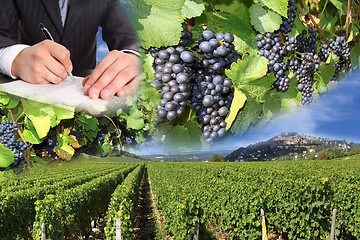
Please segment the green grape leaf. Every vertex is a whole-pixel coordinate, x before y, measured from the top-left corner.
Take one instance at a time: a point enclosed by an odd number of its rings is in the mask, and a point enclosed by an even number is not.
[[[46,136],[50,129],[52,121],[55,119],[55,113],[51,106],[46,104],[36,102],[24,99],[21,99],[25,115],[31,120],[34,126],[39,137],[40,138],[42,138]]]
[[[236,63],[232,63],[231,68],[226,70],[225,72],[228,77],[231,78],[235,86],[235,87],[239,87],[241,84],[256,80],[257,79],[261,78],[266,75],[267,71],[267,66],[268,60],[265,58],[258,55],[245,55],[242,60],[238,60],[238,62]]]
[[[138,33],[140,45],[146,49],[150,48],[152,46],[156,47],[176,45],[180,40],[182,28],[181,24],[185,18],[189,18],[199,16],[204,8],[203,3],[199,0],[144,0],[136,1],[124,0],[122,2],[127,10],[128,15]]]
[[[42,141],[39,137],[30,119],[26,117],[25,116],[24,122],[26,126],[26,128],[23,132],[23,135],[26,141],[32,144],[40,144]]]
[[[243,107],[245,104],[247,98],[245,94],[236,88],[234,90],[234,96],[230,109],[229,113],[225,120],[226,124],[227,122],[226,129],[227,131],[232,125],[238,113]]]
[[[7,93],[3,92],[0,92],[0,103],[2,106],[6,106],[9,102],[10,101],[10,97]]]
[[[342,13],[340,14],[345,14],[347,11],[347,5],[346,1],[340,0],[330,0],[330,2]]]
[[[153,64],[154,58],[149,54],[144,55],[143,53],[142,57],[143,61],[143,71],[145,75],[144,81],[146,78],[146,80],[151,81],[155,80],[154,78],[154,74],[155,72],[153,68]]]
[[[190,139],[195,139],[193,140],[199,139],[201,138],[202,132],[200,128],[196,122],[194,121],[188,121],[186,127],[189,138]]]
[[[185,0],[183,8],[181,9],[181,13],[183,17],[189,18],[196,17],[201,15],[205,8],[205,7],[202,0]]]
[[[248,51],[250,47],[252,50],[257,52],[258,46],[257,48],[256,32],[253,30],[250,19],[250,14],[248,9],[245,5],[241,4],[237,9],[233,10],[231,14],[226,12],[219,14],[213,14],[212,18],[215,22],[215,26],[218,31],[225,32],[232,32],[235,38],[234,44],[238,52],[242,53]]]
[[[0,104],[4,107],[8,109],[12,109],[16,107],[19,103],[20,102],[20,98],[16,96],[9,94],[8,94],[4,92],[0,92]]]
[[[74,118],[75,109],[74,107],[70,107],[61,105],[56,105],[52,107],[56,114],[56,119],[59,121],[65,119],[70,119]]]
[[[253,97],[261,98],[264,93],[272,87],[274,80],[266,76],[267,70],[267,65],[268,61],[266,58],[256,55],[245,55],[242,60],[238,60],[238,62],[231,65],[232,68],[225,70],[227,77],[231,78],[234,84],[235,88],[245,91]]]
[[[106,142],[102,144],[101,147],[105,154],[107,154],[111,153],[113,149],[112,145],[108,142]]]
[[[129,114],[126,118],[127,122],[127,129],[131,129],[138,130],[142,129],[145,125],[143,117],[143,113],[139,110],[138,110],[136,106],[133,106],[130,110]]]
[[[288,18],[287,17],[288,1],[289,0],[259,0],[263,3],[262,4],[276,12],[284,17]]]
[[[315,72],[314,75],[314,80],[316,80],[315,84],[317,92],[322,93],[326,92],[327,90],[327,88],[325,84],[322,76],[317,72]]]
[[[356,44],[351,50],[350,54],[351,62],[351,66],[353,69],[357,69],[359,67],[360,63],[360,44]]]
[[[192,121],[188,121],[186,127],[185,127],[178,125],[174,126],[167,134],[166,132],[165,140],[165,144],[167,144],[178,149],[195,148],[193,147],[199,146],[200,143],[201,145],[201,131],[196,122]]]
[[[281,25],[282,21],[281,17],[270,9],[264,9],[260,4],[256,3],[251,6],[249,10],[250,12],[251,23],[255,28],[255,29],[261,33],[269,32],[273,32],[279,29],[280,25]]]
[[[301,93],[297,89],[297,79],[294,74],[290,73],[288,76],[290,80],[289,87],[288,91],[284,92],[277,92],[276,90],[272,90],[267,92],[262,99],[264,102],[263,110],[264,108],[264,119],[268,119],[275,114],[282,112],[287,112],[295,110],[301,100]]]
[[[97,132],[97,122],[96,118],[95,118],[91,116],[86,114],[83,114],[78,116],[78,120],[82,123],[81,126],[83,126],[87,132],[88,131],[91,130]]]
[[[4,145],[0,143],[0,167],[6,167],[10,166],[13,162],[15,157],[15,154],[11,151],[3,146]]]
[[[251,98],[247,97],[247,101],[245,105],[239,112],[233,124],[230,129],[231,132],[238,134],[245,132],[249,127],[250,125],[255,123],[258,122],[260,115],[261,117],[262,108],[262,104],[259,103],[255,98]]]
[[[309,10],[309,6],[306,5],[305,7],[301,9],[302,16],[303,15],[307,15],[308,14],[310,9]]]

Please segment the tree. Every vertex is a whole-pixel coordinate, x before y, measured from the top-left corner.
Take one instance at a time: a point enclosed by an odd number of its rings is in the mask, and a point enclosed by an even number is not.
[[[325,152],[323,151],[322,151],[318,152],[317,156],[318,154],[318,159],[320,160],[324,159],[325,155]]]
[[[225,160],[223,156],[218,154],[215,154],[211,157],[210,162],[225,162]]]

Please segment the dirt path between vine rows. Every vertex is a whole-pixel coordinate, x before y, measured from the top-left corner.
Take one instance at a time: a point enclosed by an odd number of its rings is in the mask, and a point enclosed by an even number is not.
[[[151,240],[155,239],[156,235],[155,228],[155,221],[153,215],[153,210],[151,202],[150,193],[150,187],[149,185],[147,169],[145,167],[143,178],[140,187],[140,191],[138,203],[138,210],[135,222],[134,235],[135,233],[134,240]]]

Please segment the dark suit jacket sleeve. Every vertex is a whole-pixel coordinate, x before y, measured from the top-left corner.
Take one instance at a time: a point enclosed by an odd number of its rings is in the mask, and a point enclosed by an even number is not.
[[[19,18],[17,10],[13,0],[0,0],[0,48],[5,47],[7,47],[19,43],[17,42],[18,36],[18,22]]]
[[[115,49],[120,50],[127,49],[139,51],[139,47],[137,41],[137,36],[122,6],[121,5],[121,1],[117,0],[111,0],[109,5],[109,9],[105,13],[101,26],[103,28],[102,33],[103,38],[105,42],[106,42],[108,46],[110,51]]]

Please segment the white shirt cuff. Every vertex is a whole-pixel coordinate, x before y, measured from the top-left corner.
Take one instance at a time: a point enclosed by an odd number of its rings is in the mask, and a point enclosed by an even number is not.
[[[123,49],[125,50],[121,50],[121,52],[130,53],[132,53],[138,56],[138,57],[142,57],[141,56],[140,52],[133,50],[127,49]]]
[[[29,45],[21,44],[17,44],[8,47],[0,48],[0,73],[2,73],[9,76],[14,79],[18,78],[17,77],[13,75],[12,76],[11,69],[12,65],[14,60],[19,53],[24,49],[28,47],[29,47]]]

